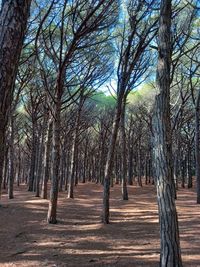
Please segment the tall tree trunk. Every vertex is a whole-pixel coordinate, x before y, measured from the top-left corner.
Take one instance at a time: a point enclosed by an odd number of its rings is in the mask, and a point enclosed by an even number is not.
[[[79,104],[77,114],[76,116],[75,127],[72,144],[72,149],[71,154],[72,154],[70,170],[70,177],[68,185],[68,198],[73,198],[74,196],[74,183],[75,175],[76,161],[78,157],[78,138],[79,130],[80,118],[83,105],[84,101],[84,97],[83,92],[81,92]]]
[[[5,152],[3,166],[4,164],[3,171],[3,189],[6,189],[8,177],[8,158],[9,146],[5,144]]]
[[[191,156],[192,152],[192,149],[189,143],[187,151],[187,184],[188,188],[192,188],[193,181],[192,180],[192,154]],[[198,155],[199,157],[200,160],[200,155]],[[199,152],[198,150],[197,155]],[[200,149],[200,146],[199,147]],[[198,164],[199,166],[199,163]],[[198,166],[197,167],[198,169]]]
[[[13,191],[14,181],[14,174],[15,176],[14,169],[14,116],[12,115],[11,114],[10,127],[11,132],[10,137],[10,154],[9,152],[10,156],[10,169],[8,183],[8,197],[9,199],[13,199],[14,197]]]
[[[138,156],[138,164],[137,168],[138,184],[141,188],[142,186],[142,170],[141,155],[141,137],[140,135],[138,142],[138,152],[137,150]]]
[[[47,138],[45,146],[45,151],[44,168],[44,174],[42,186],[42,197],[43,199],[47,199],[47,186],[50,174],[50,160],[51,152],[52,134],[52,129],[53,125],[51,121],[50,121],[48,125],[48,129]]]
[[[85,183],[86,181],[86,174],[87,164],[88,150],[88,145],[89,141],[87,137],[84,151],[83,158],[83,168],[82,179],[82,183]],[[97,176],[97,179],[99,179],[99,176]]]
[[[28,185],[29,183],[28,191],[32,191],[34,190],[35,174],[36,167],[37,151],[37,135],[36,131],[37,125],[36,127],[36,122],[37,121],[33,120],[32,129],[32,140],[31,153],[30,168],[29,181]]]
[[[130,133],[129,134],[129,146],[128,144],[129,149],[128,164],[128,185],[133,185],[133,138],[134,136],[132,131],[133,130],[129,129]],[[131,124],[133,123],[130,123],[130,128],[131,128]]]
[[[58,191],[59,181],[60,161],[60,141],[61,121],[61,95],[58,91],[59,96],[57,100],[55,113],[54,130],[54,135],[53,133],[54,140],[53,147],[54,145],[54,150],[53,169],[53,173],[51,183],[49,206],[47,218],[47,222],[52,224],[56,224],[57,222],[57,207]]]
[[[125,123],[125,115],[126,101],[126,97],[124,97],[122,107],[121,117],[120,124],[121,135],[122,147],[122,178],[121,183],[122,195],[122,199],[124,200],[128,200],[128,196],[127,183],[127,165],[126,148],[126,140]]]
[[[108,224],[109,222],[109,208],[110,188],[110,181],[112,173],[113,167],[113,163],[115,148],[117,137],[119,127],[120,119],[122,108],[122,104],[123,96],[119,96],[115,113],[114,121],[113,123],[111,135],[107,158],[105,169],[104,185],[103,194],[103,204],[102,221],[104,224]]]
[[[171,0],[162,0],[161,4],[158,47],[159,55],[157,73],[157,83],[160,93],[156,98],[155,108],[155,112],[153,120],[154,145],[155,167],[157,182],[157,191],[159,211],[160,233],[161,248],[160,259],[160,266],[163,267],[173,267],[171,266],[181,267],[182,265],[180,246],[177,214],[173,190],[172,147],[170,111],[170,77],[171,55],[171,10]]]
[[[10,0],[2,1],[1,7],[0,18],[0,197],[1,195],[1,190],[2,178],[3,166],[5,147],[5,136],[8,117],[9,112],[13,96],[13,92],[20,55],[23,43],[27,22],[31,1],[31,0],[24,1]]]

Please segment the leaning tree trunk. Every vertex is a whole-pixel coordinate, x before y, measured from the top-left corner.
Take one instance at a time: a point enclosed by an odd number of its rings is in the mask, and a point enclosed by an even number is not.
[[[109,207],[110,189],[110,181],[112,173],[113,167],[113,161],[115,149],[115,145],[116,143],[119,126],[121,113],[122,109],[122,101],[123,97],[121,96],[119,96],[115,113],[114,121],[113,123],[111,137],[109,146],[105,170],[104,184],[103,199],[103,204],[102,221],[104,224],[108,224],[109,222]]]
[[[160,93],[156,98],[154,119],[153,120],[154,147],[155,167],[157,182],[157,192],[159,211],[160,233],[161,246],[160,259],[160,266],[163,267],[173,267],[171,266],[181,267],[182,265],[180,246],[177,214],[173,190],[172,147],[171,128],[170,115],[170,77],[171,55],[171,36],[170,32],[171,28],[171,1],[167,0],[162,0],[161,3],[160,24],[159,29],[159,40],[158,47],[159,55],[157,73],[157,83]]]
[[[2,1],[2,4],[0,14],[0,195],[1,193],[2,175],[4,155],[4,151],[5,135],[8,118],[9,110],[12,102],[13,92],[19,60],[24,38],[30,6],[31,0],[24,1],[10,0]]]

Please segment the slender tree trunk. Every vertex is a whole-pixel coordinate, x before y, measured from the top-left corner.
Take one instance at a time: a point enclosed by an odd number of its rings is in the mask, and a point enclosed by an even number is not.
[[[50,196],[48,213],[47,218],[47,222],[52,224],[56,224],[57,222],[57,202],[58,196],[59,178],[60,158],[60,139],[61,121],[61,117],[60,119],[61,111],[61,94],[58,93],[60,97],[58,97],[56,105],[54,127],[54,135],[53,133],[54,141],[53,145],[54,147],[54,153],[53,168],[53,172],[51,184]]]
[[[50,170],[51,152],[52,134],[52,129],[53,125],[51,121],[50,121],[48,125],[48,129],[47,138],[45,146],[45,152],[44,169],[44,174],[42,186],[42,197],[43,199],[47,199],[47,189],[48,182],[50,175]]]
[[[156,98],[154,119],[153,120],[154,144],[154,150],[157,184],[157,191],[159,212],[160,232],[161,249],[160,258],[160,267],[182,267],[182,263],[181,256],[179,236],[178,222],[174,196],[173,191],[173,179],[172,156],[172,143],[171,132],[170,109],[170,77],[171,55],[171,32],[170,34],[171,26],[171,0],[162,0],[161,3],[160,22],[159,29],[159,40],[158,47],[159,55],[157,73],[157,83],[160,93]]]
[[[68,181],[70,166],[70,148],[68,145],[67,151],[67,155],[66,168],[65,173],[66,171],[65,176],[65,190],[67,190],[68,185]]]
[[[110,188],[110,181],[112,173],[113,167],[113,161],[115,149],[115,145],[116,143],[119,126],[121,113],[122,107],[122,97],[121,95],[118,99],[117,105],[115,113],[114,121],[113,123],[111,137],[109,146],[108,151],[107,159],[105,169],[104,185],[103,198],[103,204],[102,221],[104,224],[108,224],[109,222],[109,208]]]
[[[133,134],[134,133],[130,132],[129,150],[128,166],[128,183],[129,185],[133,185]],[[131,129],[130,130],[131,132]]]
[[[14,169],[14,116],[12,115],[11,114],[10,127],[11,132],[10,137],[10,169],[8,183],[8,197],[9,199],[13,199],[14,197],[13,191],[14,183],[14,174],[15,176]]]
[[[192,183],[193,185],[192,178],[192,164],[191,160],[192,162],[191,155],[192,150],[191,152],[191,147],[189,144],[187,151],[187,184],[188,188],[192,188]],[[200,160],[200,155],[199,158]],[[200,149],[200,146],[199,147]]]
[[[141,138],[140,136],[138,143],[138,165],[137,167],[138,171],[137,169],[138,180],[138,184],[141,188],[142,186],[142,170],[141,155]]]
[[[181,187],[184,188],[185,188],[185,182],[186,172],[187,158],[183,156],[183,158],[181,166]]]
[[[83,105],[83,101],[84,101],[82,93],[80,97],[79,105],[76,117],[74,134],[73,138],[72,149],[71,154],[72,154],[70,170],[70,177],[68,185],[68,198],[73,198],[74,196],[74,185],[76,162],[78,155],[78,138],[79,130],[80,118]]]
[[[37,129],[36,124],[36,123],[33,119],[32,134],[32,139],[31,154],[30,169],[29,180],[29,184],[28,191],[34,191],[35,174],[36,165],[37,153],[37,140],[36,127]]]
[[[86,174],[87,164],[88,150],[88,144],[89,140],[87,138],[86,141],[84,153],[83,158],[84,156],[83,161],[83,174],[82,183],[85,183],[86,181]],[[99,176],[97,176],[97,179],[99,179]]]
[[[5,156],[3,164],[4,164],[3,173],[3,189],[6,189],[8,177],[8,161],[9,163],[8,158],[9,146],[5,145]]]
[[[44,141],[46,133],[46,130],[48,122],[48,114],[46,109],[44,109],[44,116],[42,125],[43,125],[41,134],[40,143],[38,140],[38,144],[40,144],[39,148],[38,159],[38,165],[36,179],[36,195],[34,196],[39,197],[40,195],[40,181],[42,180],[43,174],[44,159],[43,159],[45,147],[44,146]]]
[[[122,195],[122,199],[124,200],[128,200],[128,196],[127,183],[127,165],[126,148],[126,140],[125,123],[125,115],[126,101],[126,97],[124,97],[121,115],[120,126],[121,133],[122,149],[122,178],[121,183]]]

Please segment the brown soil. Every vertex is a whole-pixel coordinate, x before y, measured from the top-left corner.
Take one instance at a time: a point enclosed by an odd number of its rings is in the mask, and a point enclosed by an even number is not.
[[[81,266],[116,266],[120,267],[139,266],[153,267],[158,266],[159,258],[159,232],[157,208],[155,190],[153,186],[145,186],[141,188],[135,186],[129,187],[129,201],[121,201],[120,186],[115,186],[111,193],[111,224],[105,226],[101,224],[100,216],[102,203],[102,186],[93,184],[80,184],[75,190],[75,199],[72,200],[66,199],[66,192],[60,193],[58,207],[58,217],[59,223],[56,225],[48,225],[45,220],[49,201],[34,197],[32,193],[26,191],[26,186],[20,186],[15,192],[15,199],[11,200],[7,200],[7,196],[3,194],[0,212],[1,223],[0,232],[0,266],[5,267],[25,267],[50,266],[55,267],[72,266],[76,267]],[[184,266],[189,266],[193,267],[200,266],[200,255],[199,251],[200,245],[200,207],[195,204],[196,199],[195,192],[187,189],[181,189],[178,193],[177,205],[178,209],[180,225],[181,243]]]

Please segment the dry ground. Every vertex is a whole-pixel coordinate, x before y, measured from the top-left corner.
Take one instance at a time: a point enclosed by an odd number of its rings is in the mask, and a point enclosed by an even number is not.
[[[60,267],[67,266],[71,267],[88,266],[116,266],[120,267],[139,266],[154,267],[158,266],[159,256],[159,232],[157,208],[155,190],[153,186],[145,186],[141,188],[135,186],[129,187],[129,201],[122,201],[120,198],[120,186],[115,186],[111,193],[111,224],[105,226],[100,223],[100,217],[102,202],[102,186],[94,184],[80,184],[75,190],[75,199],[72,200],[66,199],[66,192],[60,193],[58,207],[58,217],[59,223],[56,225],[47,225],[45,220],[48,206],[48,201],[34,197],[32,193],[26,191],[26,187],[23,185],[15,191],[15,199],[11,200],[7,200],[7,196],[3,194],[2,201],[2,206],[0,209],[0,267],[26,267],[42,267],[46,266],[51,267]],[[200,266],[200,206],[195,205],[195,192],[187,189],[181,189],[178,194],[177,206],[179,215],[182,253],[185,267],[195,267]]]

